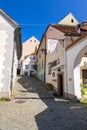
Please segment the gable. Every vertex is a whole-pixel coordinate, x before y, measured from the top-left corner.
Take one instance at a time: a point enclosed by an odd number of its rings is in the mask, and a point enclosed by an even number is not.
[[[47,38],[62,39],[64,38],[64,33],[57,29],[51,26],[49,26],[46,33]]]
[[[75,25],[79,24],[79,23],[76,18],[71,14],[73,13],[69,13],[68,15],[64,17],[61,21],[58,22],[58,24],[69,25]]]
[[[1,9],[0,10],[0,23],[4,24],[5,26],[5,24],[10,25],[15,28],[19,26],[18,23],[17,23],[7,14]]]
[[[0,14],[0,24],[8,24],[8,23]]]
[[[22,48],[23,52],[22,55],[22,59],[24,59],[24,57],[31,54],[35,52],[35,47],[39,45],[39,40],[38,40],[33,36],[30,38],[22,44]]]

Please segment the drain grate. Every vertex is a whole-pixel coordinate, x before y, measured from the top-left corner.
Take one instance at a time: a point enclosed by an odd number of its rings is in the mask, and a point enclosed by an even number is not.
[[[14,103],[22,104],[26,102],[27,101],[19,100]]]

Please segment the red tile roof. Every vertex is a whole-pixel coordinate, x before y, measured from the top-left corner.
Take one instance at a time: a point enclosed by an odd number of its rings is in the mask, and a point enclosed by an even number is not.
[[[76,26],[63,25],[59,24],[54,24],[53,26],[52,24],[50,25],[56,29],[60,30],[61,32],[66,33],[76,32]]]

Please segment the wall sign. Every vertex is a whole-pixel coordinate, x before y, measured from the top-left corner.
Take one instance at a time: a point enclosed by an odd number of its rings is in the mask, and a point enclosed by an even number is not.
[[[57,53],[58,51],[58,40],[54,39],[48,39],[47,42],[47,53]]]

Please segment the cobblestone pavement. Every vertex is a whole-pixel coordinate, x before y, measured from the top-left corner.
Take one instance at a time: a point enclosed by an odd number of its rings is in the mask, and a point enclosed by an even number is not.
[[[0,130],[87,130],[87,105],[71,102],[67,100],[65,100],[61,98],[53,98],[53,97],[52,93],[47,91],[44,87],[42,83],[35,79],[34,79],[27,77],[18,77],[17,81],[15,84],[12,101],[6,102],[0,102]]]

